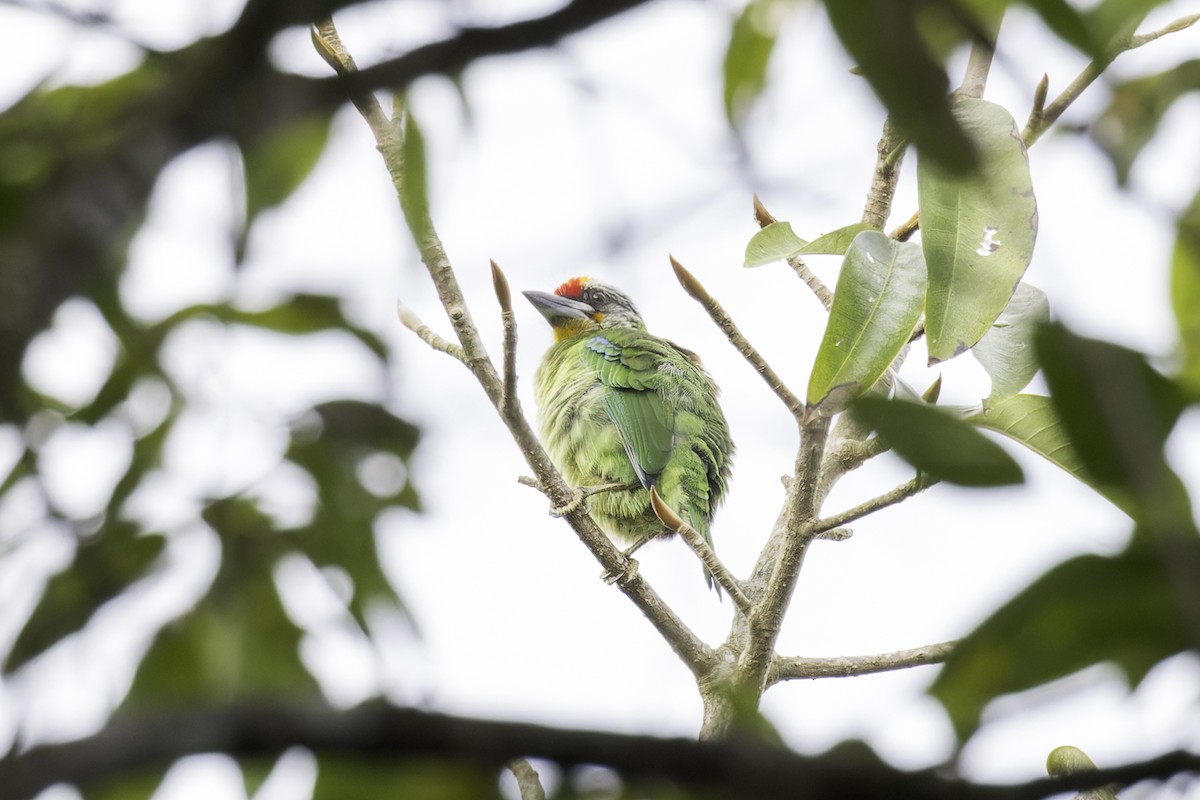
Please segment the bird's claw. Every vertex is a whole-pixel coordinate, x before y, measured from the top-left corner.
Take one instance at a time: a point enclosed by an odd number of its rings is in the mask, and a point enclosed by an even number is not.
[[[549,512],[552,517],[558,518],[565,517],[579,508],[588,495],[580,488],[574,488],[572,492],[572,497],[567,503],[562,506],[552,506]]]
[[[615,572],[607,570],[600,577],[606,584],[611,585],[615,583],[625,585],[638,574],[638,563],[635,559],[627,558],[626,561],[627,566],[623,569]]]

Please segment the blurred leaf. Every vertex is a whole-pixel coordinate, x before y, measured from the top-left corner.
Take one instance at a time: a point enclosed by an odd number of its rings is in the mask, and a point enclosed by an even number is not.
[[[985,437],[971,424],[937,407],[867,395],[855,401],[854,410],[863,420],[877,431],[887,445],[911,465],[932,477],[963,486],[982,487],[1015,484],[1024,481],[1021,467],[1001,447]]]
[[[1172,304],[1179,332],[1181,359],[1179,380],[1193,399],[1200,399],[1200,193],[1196,194],[1189,207],[1179,218],[1171,268],[1171,294]]]
[[[364,457],[381,451],[392,454],[406,463],[417,442],[418,429],[378,406],[356,401],[336,401],[316,406],[313,420],[302,420],[294,430],[287,457],[310,473],[318,488],[318,508],[311,523],[294,533],[295,541],[318,567],[339,566],[354,583],[348,609],[365,629],[367,605],[372,601],[387,600],[405,613],[403,602],[383,571],[375,544],[374,525],[377,515],[386,508],[397,506],[415,509],[419,506],[416,493],[406,474],[399,482],[396,494],[379,498],[363,485],[359,467]]]
[[[1002,107],[983,100],[959,97],[954,103],[954,113],[981,154],[980,169],[970,174],[952,174],[924,157],[918,163],[918,191],[923,248],[929,276],[926,303],[926,329],[930,363],[944,361],[975,345],[985,335],[1009,302],[1032,257],[1037,228],[1037,213],[1026,152],[1012,117]]]
[[[262,139],[242,146],[246,193],[246,231],[250,228],[259,213],[283,202],[301,185],[315,166],[327,143],[332,118],[328,115],[321,115],[294,122],[271,131]]]
[[[881,232],[868,229],[855,237],[843,261],[828,321],[810,377],[807,398],[809,407],[825,406],[822,412],[835,413],[841,404],[869,389],[890,366],[909,340],[920,316],[925,289],[925,270],[920,248],[917,244],[895,242]]]
[[[246,311],[227,303],[194,305],[180,310],[155,327],[159,331],[169,330],[184,320],[200,317],[209,317],[232,324],[240,324],[291,335],[301,335],[333,330],[343,330],[352,334],[381,359],[387,357],[387,347],[376,335],[352,324],[342,312],[340,299],[334,296],[299,293],[270,308],[259,311]]]
[[[1118,556],[1083,555],[1056,566],[987,618],[956,646],[928,691],[945,706],[961,742],[977,729],[984,706],[999,695],[1027,690],[1074,673],[1096,663],[1107,662],[1117,665],[1135,687],[1156,663],[1189,647],[1186,627],[1159,558],[1144,548],[1135,548]]]
[[[738,128],[742,114],[760,95],[765,85],[768,62],[786,13],[794,4],[793,0],[751,0],[743,8],[733,25],[723,61],[723,100],[726,117],[731,127]]]
[[[318,760],[317,778],[312,800],[347,800],[351,798],[420,798],[424,800],[503,800],[496,771],[455,761],[431,761],[405,760],[386,763],[379,759],[347,757],[324,754]]]
[[[162,768],[131,771],[123,771],[111,779],[80,787],[86,800],[150,800],[164,779]]]
[[[845,226],[825,234],[810,242],[797,251],[795,255],[815,255],[819,254],[844,255],[858,234],[872,229],[868,224],[860,222]]]
[[[933,58],[921,37],[916,21],[918,4],[912,0],[859,0],[855,2],[825,2],[827,13],[838,37],[886,108],[892,120],[916,147],[924,161],[933,162],[952,173],[964,173],[980,163],[980,157],[958,121],[951,113],[949,101],[949,81],[942,66]]]
[[[1037,395],[1019,394],[986,404],[981,412],[968,418],[970,422],[1000,433],[1040,455],[1103,495],[1128,514],[1132,510],[1129,497],[1113,490],[1110,486],[1097,482],[1087,471],[1072,445],[1067,431],[1058,416],[1050,398]]]
[[[1148,365],[1143,355],[1118,345],[1077,336],[1057,325],[1043,327],[1036,339],[1037,351],[1055,408],[1086,471],[1111,495],[1129,498],[1129,511],[1140,524],[1156,531],[1189,530],[1193,527],[1190,503],[1178,477],[1169,469],[1162,449],[1185,404],[1176,386]]]
[[[228,498],[209,503],[202,516],[219,536],[222,549],[220,566],[211,587],[193,610],[161,629],[140,665],[124,706],[129,707],[154,707],[221,702],[239,698],[285,698],[292,703],[317,695],[316,682],[300,661],[299,646],[302,633],[286,615],[274,583],[273,570],[280,556],[292,548],[290,540],[273,526],[273,522],[248,500]]]
[[[1156,133],[1163,118],[1178,99],[1186,94],[1200,89],[1200,59],[1192,59],[1162,72],[1117,83],[1112,88],[1109,104],[1091,127],[1092,136],[1112,162],[1119,184],[1125,185],[1135,161]]]
[[[25,624],[4,661],[4,672],[13,672],[68,635],[77,632],[103,604],[126,591],[132,584],[149,574],[152,565],[163,550],[166,540],[160,535],[144,535],[130,522],[107,524],[100,532],[79,543],[72,565],[49,580],[37,605]]]
[[[1004,310],[990,329],[972,349],[972,353],[985,369],[991,379],[990,400],[1012,396],[1027,386],[1037,372],[1038,367],[1034,345],[1034,337],[1038,326],[1049,321],[1049,305],[1044,292],[1022,281]]]
[[[427,180],[427,165],[423,135],[410,108],[406,108],[403,115],[403,138],[400,147],[398,171],[399,177],[398,185],[400,202],[407,226],[419,247],[426,241],[432,228],[429,204]],[[396,154],[384,153],[385,157],[393,171],[394,180],[397,173],[397,167],[391,163]]]
[[[744,259],[744,267],[751,268],[786,259],[798,254],[807,245],[806,241],[795,235],[789,222],[779,221],[768,224],[754,234],[747,244]]]

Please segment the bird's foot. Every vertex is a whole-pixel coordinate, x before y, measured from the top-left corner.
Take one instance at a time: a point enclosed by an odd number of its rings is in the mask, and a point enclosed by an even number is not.
[[[573,489],[571,499],[562,506],[550,508],[550,514],[554,517],[563,517],[578,509],[585,500],[593,495],[611,491],[635,488],[641,484],[629,484],[615,482],[600,485],[577,487]]]
[[[588,496],[583,488],[574,488],[572,492],[572,497],[567,503],[561,506],[552,506],[549,512],[552,517],[559,518],[566,516],[578,509],[584,502]]]
[[[618,571],[611,571],[607,570],[601,574],[601,579],[608,585],[616,584],[625,585],[635,577],[638,573],[638,563],[635,559],[629,558],[625,558],[627,566],[623,569]]]

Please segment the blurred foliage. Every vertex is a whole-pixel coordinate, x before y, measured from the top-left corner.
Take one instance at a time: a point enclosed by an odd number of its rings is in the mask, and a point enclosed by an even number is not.
[[[1174,372],[1158,370],[1159,359],[1043,324],[1044,298],[1021,282],[1037,223],[1028,166],[1008,109],[953,99],[945,60],[965,44],[990,42],[1008,0],[863,0],[824,4],[834,31],[918,157],[930,289],[890,278],[902,246],[893,242],[881,265],[861,244],[879,236],[855,220],[809,243],[781,221],[754,236],[746,250],[747,267],[814,253],[842,254],[846,266],[837,293],[879,313],[833,317],[817,362],[816,403],[842,384],[862,395],[886,382],[892,357],[907,345],[918,314],[935,320],[928,333],[935,358],[948,359],[977,345],[994,383],[992,397],[970,414],[867,395],[856,410],[904,458],[929,476],[968,485],[997,485],[1022,479],[1016,462],[978,429],[999,432],[1047,458],[1117,503],[1134,520],[1134,534],[1120,554],[1079,556],[1049,570],[967,635],[929,690],[945,705],[961,739],[973,733],[992,698],[1052,681],[1098,663],[1114,663],[1134,685],[1165,657],[1200,648],[1200,545],[1189,496],[1163,449],[1187,405],[1200,397],[1200,194],[1179,220],[1171,289],[1180,340]],[[98,612],[166,573],[179,530],[142,528],[128,511],[131,498],[164,475],[166,445],[197,401],[163,363],[171,334],[196,320],[297,338],[336,331],[364,348],[383,376],[390,365],[384,340],[346,315],[336,297],[296,293],[265,309],[246,309],[230,301],[189,306],[153,323],[134,318],[116,290],[152,191],[165,167],[197,145],[217,141],[235,150],[243,165],[242,215],[228,235],[229,254],[237,262],[261,212],[287,201],[321,158],[340,97],[275,69],[264,54],[279,30],[317,17],[338,3],[251,1],[231,30],[169,53],[148,51],[130,72],[96,86],[37,86],[0,115],[0,420],[23,435],[22,453],[0,483],[0,503],[31,485],[44,485],[41,445],[60,426],[118,424],[130,432],[130,458],[99,515],[79,519],[50,502],[29,532],[48,525],[73,533],[74,557],[46,585],[0,664],[6,680],[93,622]],[[191,608],[166,624],[150,644],[124,702],[127,710],[280,697],[321,703],[319,684],[299,656],[306,630],[290,616],[276,580],[281,561],[296,558],[315,568],[344,604],[345,626],[370,643],[372,610],[405,608],[379,561],[374,529],[381,513],[420,506],[408,469],[419,432],[382,402],[340,396],[272,422],[291,436],[278,465],[311,478],[312,514],[284,523],[248,488],[198,499],[194,520],[220,548],[219,563]],[[95,396],[78,406],[39,393],[21,371],[28,345],[73,297],[94,303],[118,343],[114,363]],[[493,797],[499,794],[496,770],[438,762],[363,762],[346,755],[319,754],[315,796]],[[1200,87],[1198,60],[1114,84],[1110,102],[1090,129],[1124,183],[1177,99]],[[794,0],[750,0],[731,20],[720,89],[726,120],[737,129],[764,91]],[[1062,0],[1027,0],[1026,4],[1060,38],[1105,66],[1158,2],[1103,0],[1084,9]],[[410,229],[420,237],[429,223],[423,137],[413,114],[405,114],[402,201]],[[556,797],[684,797],[672,787],[627,785],[614,775],[597,790],[568,776]],[[161,415],[140,429],[127,422],[126,408],[143,386],[160,387],[167,398]],[[137,773],[87,793],[95,798],[146,798],[160,776]],[[1020,251],[1000,276],[976,267],[1000,260],[991,244]],[[1050,394],[1017,394],[1040,367]],[[24,531],[4,532],[3,547],[20,548]],[[262,779],[261,763],[246,763],[251,789]],[[942,330],[945,319],[961,321],[963,333]]]

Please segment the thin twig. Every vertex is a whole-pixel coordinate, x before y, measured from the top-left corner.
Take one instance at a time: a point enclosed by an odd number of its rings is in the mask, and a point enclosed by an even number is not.
[[[466,357],[462,347],[445,339],[435,332],[418,317],[415,312],[405,306],[397,300],[397,311],[400,322],[433,349],[447,354],[465,364]]]
[[[792,393],[759,352],[752,346],[720,304],[710,295],[693,275],[671,255],[670,261],[677,278],[687,293],[704,307],[713,321],[718,325],[741,355],[746,359],[797,420],[804,414],[804,403]]]
[[[713,549],[700,533],[679,516],[661,497],[653,485],[650,490],[650,501],[652,509],[665,526],[678,534],[696,554],[712,576],[731,598],[734,603],[742,613],[748,615],[751,610],[751,604],[733,575],[718,557]]]
[[[520,413],[516,389],[517,382],[516,363],[517,327],[511,301],[511,294],[506,277],[494,260],[490,262],[494,290],[501,309],[501,316],[503,335],[502,355],[503,373],[503,402],[500,412],[506,416],[512,413]]]
[[[828,312],[832,305],[833,293],[807,265],[803,259],[797,256],[786,258],[786,263],[806,284]],[[761,229],[778,221],[766,208],[756,193],[753,198],[754,218]]]
[[[863,222],[878,230],[883,230],[890,213],[904,152],[904,139],[889,118],[885,120],[880,140],[877,146],[877,160],[862,219]]]
[[[900,502],[935,484],[938,480],[925,476],[918,476],[882,495],[878,496],[837,514],[817,521],[811,526],[810,533],[815,536],[850,523],[877,511]]]
[[[895,240],[903,242],[909,240],[918,229],[920,222],[919,211],[914,213],[907,221],[896,228],[891,232],[890,237]]]
[[[517,782],[521,800],[546,800],[546,795],[537,772],[526,758],[517,758],[508,762],[506,766]]]
[[[1101,75],[1113,60],[1123,53],[1142,46],[1165,35],[1187,29],[1200,20],[1200,13],[1178,18],[1160,29],[1143,34],[1133,34],[1106,53],[1090,62],[1056,99],[1047,106],[1036,121],[1031,119],[1022,134],[1023,143],[1028,147],[1038,140],[1042,134],[1052,126],[1072,103]]]
[[[776,657],[768,674],[768,684],[791,680],[837,677],[853,677],[944,662],[956,645],[956,641],[946,642],[881,654],[822,658],[800,657]]]

